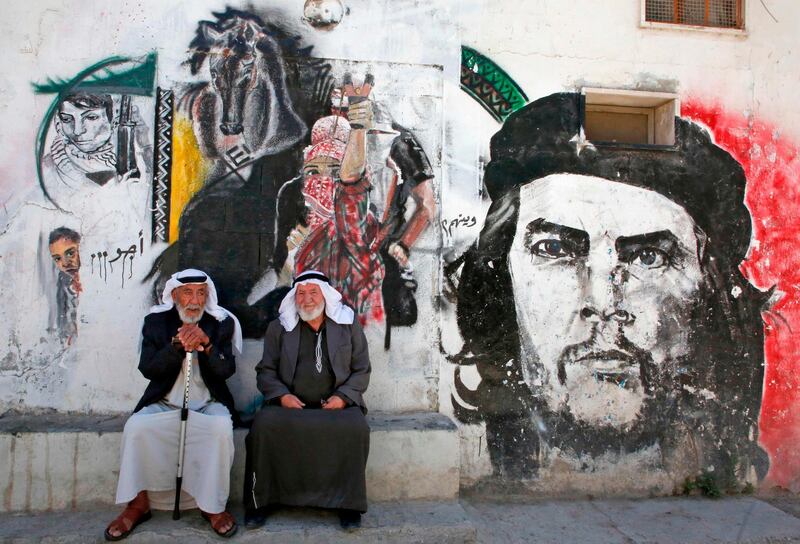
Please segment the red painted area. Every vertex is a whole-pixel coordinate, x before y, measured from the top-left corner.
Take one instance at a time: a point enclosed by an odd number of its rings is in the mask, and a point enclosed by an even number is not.
[[[761,289],[775,288],[784,295],[765,313],[765,382],[760,418],[760,442],[770,456],[770,469],[765,483],[789,488],[800,492],[800,342],[795,331],[800,332],[800,226],[800,158],[798,144],[782,136],[779,128],[741,113],[726,112],[721,106],[696,98],[684,99],[681,115],[704,124],[712,131],[716,143],[732,154],[742,165],[747,177],[746,203],[753,218],[753,236],[748,257],[741,265],[741,270],[755,286]]]

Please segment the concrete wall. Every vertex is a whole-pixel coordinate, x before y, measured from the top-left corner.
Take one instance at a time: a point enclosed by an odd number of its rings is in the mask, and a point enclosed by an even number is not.
[[[43,416],[5,416],[0,422],[0,458],[3,467],[1,513],[25,511],[81,510],[104,504],[113,504],[119,471],[119,452],[125,416],[94,416],[50,414]],[[370,501],[401,501],[416,500],[449,501],[457,499],[459,492],[459,466],[452,461],[458,458],[459,442],[454,423],[444,415],[433,413],[385,414],[373,412],[367,416],[371,431],[370,455],[366,469],[367,493]],[[238,429],[233,433],[236,451],[231,474],[230,501],[237,504],[242,501],[245,467],[245,443],[246,429]]]
[[[231,385],[241,411],[251,413],[260,401],[252,381],[262,333],[283,290],[286,266],[363,265],[370,273],[340,273],[335,280],[362,312],[373,358],[373,379],[366,399],[372,408],[389,411],[438,410],[460,421],[462,484],[512,478],[540,493],[665,493],[704,470],[735,487],[747,482],[794,488],[800,464],[795,452],[797,281],[796,250],[798,111],[790,102],[799,64],[793,23],[800,11],[792,1],[747,2],[745,32],[646,27],[638,1],[510,2],[320,1],[330,16],[304,7],[304,2],[150,2],[49,2],[7,9],[2,31],[8,51],[0,70],[0,169],[3,350],[0,354],[0,409],[123,413],[134,404],[146,384],[136,370],[139,323],[166,276],[191,265],[208,271],[219,285],[221,303],[241,316],[247,341]],[[304,231],[302,164],[315,121],[330,114],[329,90],[342,87],[346,71],[358,82],[371,72],[378,129],[400,124],[412,160],[400,170],[399,200],[390,201],[393,171],[384,162],[398,134],[373,132],[368,151],[374,189],[355,203],[374,205],[351,220],[357,234],[340,237],[324,217],[318,224],[329,231],[296,258],[287,257],[286,238]],[[681,104],[677,151],[611,150],[582,139],[579,92],[584,86],[676,93]],[[399,261],[386,252],[397,238],[406,244],[417,290],[405,292]],[[402,217],[374,247],[365,247],[387,208]],[[360,247],[353,259],[325,258],[348,244]],[[433,218],[417,237],[408,226]],[[667,230],[673,237],[640,237]]]

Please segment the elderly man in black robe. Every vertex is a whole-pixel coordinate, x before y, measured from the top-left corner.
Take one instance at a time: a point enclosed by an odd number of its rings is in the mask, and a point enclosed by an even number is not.
[[[365,471],[369,447],[369,429],[364,415],[367,410],[362,396],[368,385],[371,368],[365,335],[352,309],[343,304],[341,294],[332,287],[327,277],[317,271],[305,271],[296,277],[293,286],[281,303],[279,319],[270,323],[265,336],[263,358],[256,368],[258,387],[264,397],[264,406],[256,415],[247,440],[247,462],[244,494],[247,528],[255,528],[264,524],[269,509],[277,505],[308,506],[337,509],[342,528],[352,529],[360,526],[361,516],[367,509]]]
[[[179,453],[180,413],[184,398],[187,366],[191,363],[182,491],[180,501],[181,509],[198,507],[217,534],[228,537],[237,531],[236,521],[226,509],[234,450],[232,423],[236,416],[233,398],[225,380],[235,373],[235,355],[242,353],[242,334],[240,324],[234,315],[218,305],[214,282],[203,272],[192,268],[176,273],[167,281],[160,305],[153,306],[144,321],[139,369],[149,383],[133,414],[126,423],[122,438],[120,471],[116,497],[117,504],[125,504],[124,510],[105,530],[105,540],[117,541],[127,537],[137,525],[151,518],[150,509],[172,509],[174,504],[176,468]],[[196,352],[189,364],[185,354]]]

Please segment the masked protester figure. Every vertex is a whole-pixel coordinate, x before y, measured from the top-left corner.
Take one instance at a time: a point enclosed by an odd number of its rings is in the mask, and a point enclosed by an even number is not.
[[[120,472],[116,500],[118,504],[127,504],[123,512],[105,529],[106,540],[119,540],[126,537],[140,523],[150,518],[150,509],[172,509],[175,493],[175,474],[179,447],[180,413],[184,398],[184,379],[187,352],[196,351],[192,364],[184,461],[182,508],[198,507],[218,535],[230,536],[238,529],[235,520],[226,510],[229,491],[230,472],[234,456],[233,421],[237,418],[233,399],[225,380],[235,373],[235,355],[241,354],[242,340],[241,327],[236,317],[218,305],[215,287],[210,277],[198,270],[188,269],[172,275],[165,286],[161,305],[153,306],[144,321],[139,369],[150,382],[123,431]]]
[[[361,514],[367,510],[365,470],[369,447],[369,428],[365,419],[366,407],[362,396],[367,387],[371,370],[366,338],[352,309],[342,304],[342,295],[332,287],[327,277],[316,271],[306,271],[296,277],[292,288],[280,304],[280,318],[270,324],[265,336],[263,358],[256,368],[258,387],[264,397],[264,406],[256,415],[247,439],[247,460],[244,495],[247,527],[257,527],[264,524],[270,508],[278,505],[309,506],[337,509],[342,527],[346,529],[359,527]]]
[[[336,160],[333,162],[339,173],[333,178],[332,217],[312,231],[297,251],[295,258],[295,272],[300,273],[307,270],[318,270],[325,274],[341,293],[345,301],[354,307],[363,325],[368,321],[380,321],[384,317],[381,287],[385,272],[383,262],[379,251],[381,240],[378,221],[370,209],[369,193],[372,187],[366,163],[366,132],[372,120],[371,102],[365,100],[357,105],[351,104],[347,113],[350,129],[344,131],[347,135],[346,145],[341,145],[341,141],[332,135],[305,150],[305,164],[319,156],[328,156]],[[338,124],[346,120],[338,116],[330,116],[339,119]]]

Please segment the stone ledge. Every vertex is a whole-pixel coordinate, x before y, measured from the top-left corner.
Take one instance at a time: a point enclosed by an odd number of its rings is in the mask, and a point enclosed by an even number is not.
[[[98,433],[121,432],[129,414],[72,414],[44,413],[39,415],[7,413],[0,416],[0,434],[64,432],[89,432]],[[428,412],[400,413],[371,412],[366,416],[372,431],[401,430],[457,430],[455,423],[447,417],[437,413]]]
[[[338,526],[338,520],[332,512],[322,510],[293,508],[281,509],[271,516],[263,529],[247,530],[243,527],[229,540],[233,542],[308,543],[328,542],[333,543],[381,543],[435,542],[441,544],[458,544],[475,542],[476,532],[461,505],[456,502],[385,502],[371,505],[368,513],[363,516],[362,529],[344,533]],[[103,542],[103,529],[119,513],[117,508],[109,508],[79,512],[26,515],[0,514],[0,541],[9,541],[21,544],[45,542],[51,544],[83,544],[87,542]],[[138,527],[125,541],[135,543],[184,542],[220,542],[220,538],[212,534],[209,524],[195,510],[184,512],[180,521],[173,521],[169,512],[154,512],[153,519]],[[234,513],[241,523],[242,511],[234,509]]]
[[[120,434],[127,416],[107,415],[43,414],[39,415],[7,415],[0,417],[0,512],[72,510],[113,503],[118,473]],[[372,501],[421,500],[455,500],[458,496],[460,472],[459,463],[459,442],[457,428],[449,418],[439,413],[390,414],[377,412],[367,415],[372,432],[367,474],[368,497]],[[230,500],[235,504],[241,501],[244,466],[244,447],[245,429],[237,429],[234,433],[236,452],[231,478]]]
[[[90,432],[100,434],[104,433],[121,432],[128,415],[115,414],[103,415],[68,414],[49,413],[37,414],[12,414],[0,415],[0,434],[39,433],[67,433]]]

